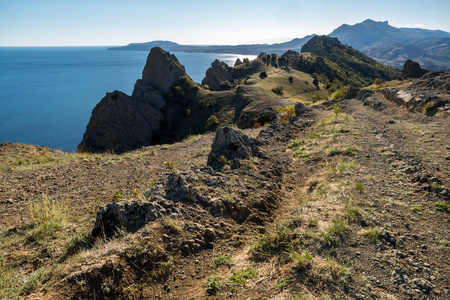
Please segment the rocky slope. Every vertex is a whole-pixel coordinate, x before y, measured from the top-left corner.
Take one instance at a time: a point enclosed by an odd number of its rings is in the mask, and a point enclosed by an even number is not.
[[[178,143],[145,147],[123,154],[69,154],[40,147],[6,143],[0,145],[0,242],[0,298],[57,299],[82,299],[96,297],[106,299],[296,299],[446,299],[450,297],[450,237],[447,226],[450,221],[450,140],[449,73],[431,73],[422,77],[354,91],[350,99],[295,104],[295,115],[281,122],[282,115],[270,125],[241,131],[228,127],[219,128],[216,132],[195,136]],[[448,102],[430,114],[424,109],[412,109],[385,96],[385,89],[415,93],[427,93],[429,99],[438,98]],[[264,93],[270,93],[270,89],[264,89],[265,80],[275,80],[276,76],[285,76],[287,96],[290,76],[295,84],[301,84],[297,73],[275,73],[275,66],[264,80],[251,77],[246,81],[256,83],[242,88],[259,86]],[[265,56],[266,64],[273,59]]]

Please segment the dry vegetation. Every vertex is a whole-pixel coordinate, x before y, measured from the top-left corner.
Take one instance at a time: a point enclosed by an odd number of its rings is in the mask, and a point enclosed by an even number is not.
[[[180,143],[148,147],[120,155],[69,154],[41,147],[4,143],[0,147],[0,212],[3,217],[0,224],[0,299],[28,298],[41,299],[103,298],[108,299],[229,299],[412,299],[416,298],[445,299],[449,297],[450,275],[449,263],[450,239],[448,229],[450,200],[447,193],[450,183],[450,126],[446,112],[431,117],[412,113],[385,100],[388,109],[378,112],[353,99],[323,103],[312,107],[310,115],[302,118],[314,121],[281,124],[276,136],[261,147],[270,159],[254,158],[243,160],[239,169],[231,169],[229,161],[223,160],[224,167],[216,177],[230,179],[225,185],[198,180],[189,183],[191,191],[209,193],[233,212],[242,198],[249,202],[259,200],[261,191],[273,191],[274,205],[261,214],[241,220],[229,214],[215,215],[191,199],[173,204],[184,213],[158,218],[132,232],[120,229],[111,237],[90,235],[99,206],[124,201],[143,201],[173,173],[187,172],[190,168],[205,165],[213,138],[213,133],[190,137]],[[255,78],[266,92],[273,94],[272,89],[282,85],[283,97],[308,103],[309,99],[301,98],[296,89],[315,87],[297,74],[292,72],[293,82],[302,82],[294,88],[285,75],[278,77],[274,70],[265,79]],[[281,175],[267,175],[276,160],[282,162]],[[265,127],[243,131],[254,138]],[[279,177],[279,188],[270,184],[269,177]],[[287,108],[279,111],[283,116]]]

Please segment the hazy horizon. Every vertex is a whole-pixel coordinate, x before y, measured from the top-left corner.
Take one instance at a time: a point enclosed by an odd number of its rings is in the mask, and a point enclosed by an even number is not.
[[[264,43],[277,43],[303,37],[312,34],[329,34],[336,28],[343,24],[353,25],[368,19],[376,21],[388,21],[391,26],[450,31],[450,4],[448,0],[412,1],[392,1],[380,0],[375,2],[350,0],[338,2],[329,0],[319,2],[286,0],[282,1],[254,0],[244,1],[230,0],[226,4],[196,0],[188,1],[175,0],[170,2],[149,1],[139,0],[128,3],[117,0],[81,1],[34,0],[8,1],[0,0],[0,9],[3,13],[0,23],[0,47],[86,46],[116,46],[160,40],[172,41],[180,44],[201,45],[230,45]]]

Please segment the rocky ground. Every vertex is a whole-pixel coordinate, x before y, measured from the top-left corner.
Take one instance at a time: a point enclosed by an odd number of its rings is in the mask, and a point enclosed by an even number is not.
[[[382,92],[368,93],[360,92],[350,99],[329,101],[307,108],[297,105],[296,116],[287,123],[276,122],[268,126],[240,131],[230,128],[188,138],[180,143],[147,147],[122,154],[68,154],[41,147],[13,144],[1,144],[0,203],[0,298],[59,299],[89,299],[93,298],[122,299],[239,299],[448,299],[450,295],[450,214],[450,127],[448,106],[439,106],[429,115],[385,98]],[[400,91],[412,86],[411,81],[394,87]]]

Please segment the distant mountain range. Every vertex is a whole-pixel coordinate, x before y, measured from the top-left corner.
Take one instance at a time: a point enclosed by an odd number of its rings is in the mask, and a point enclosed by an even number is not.
[[[438,30],[430,30],[415,28],[397,28],[389,25],[388,22],[378,22],[371,20],[365,20],[364,22],[353,25],[349,25],[345,24],[334,30],[329,36],[338,38],[343,43],[349,45],[383,63],[396,67],[402,67],[404,63],[407,59],[411,59],[420,63],[422,67],[432,70],[450,70],[450,32]]]
[[[379,22],[368,19],[363,22],[352,25],[343,24],[328,35],[337,38],[342,42],[370,56],[378,61],[394,67],[402,68],[405,61],[411,59],[420,63],[422,67],[432,70],[441,70],[450,71],[450,32],[438,30],[430,30],[415,28],[399,28],[389,25],[387,21]],[[316,35],[309,35],[303,38],[297,38],[287,42],[271,44],[223,45],[182,45],[168,41],[155,41],[144,43],[133,43],[126,46],[108,48],[108,50],[136,50],[147,51],[156,46],[160,47],[168,51],[203,53],[223,53],[253,55],[257,55],[261,52],[282,54],[289,50],[300,52],[303,45]]]

